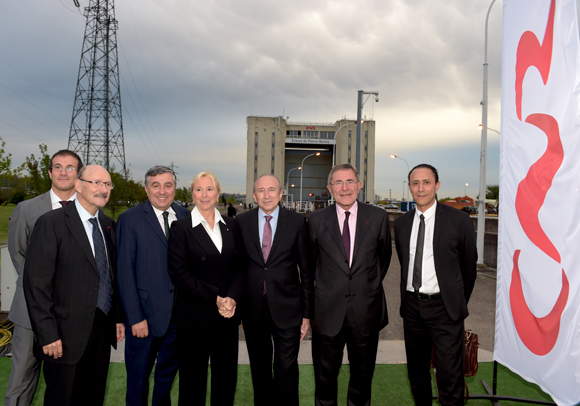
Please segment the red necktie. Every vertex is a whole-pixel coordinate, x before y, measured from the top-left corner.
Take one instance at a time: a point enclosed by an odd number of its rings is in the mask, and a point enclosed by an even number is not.
[[[65,200],[67,201],[59,201],[59,202],[63,207],[68,205],[69,204],[73,202],[69,200]]]

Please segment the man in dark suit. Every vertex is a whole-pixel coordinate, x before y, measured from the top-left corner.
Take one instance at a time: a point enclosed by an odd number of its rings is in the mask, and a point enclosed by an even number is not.
[[[103,405],[111,348],[124,337],[123,317],[116,287],[116,242],[114,221],[103,214],[99,209],[107,203],[112,185],[109,173],[102,166],[90,165],[82,168],[75,182],[78,200],[62,209],[48,212],[38,219],[31,237],[24,268],[24,290],[34,335],[34,355],[44,361],[43,371],[46,384],[44,405]]]
[[[126,401],[127,405],[147,405],[149,388],[149,378],[156,359],[155,378],[153,394],[153,405],[171,405],[170,392],[178,367],[175,324],[173,317],[174,288],[167,271],[167,245],[172,221],[190,216],[190,211],[173,203],[176,190],[176,176],[173,170],[164,166],[154,166],[145,173],[145,189],[148,197],[147,201],[121,214],[118,219],[117,228],[118,252],[118,280],[119,291],[126,317],[125,365],[127,372],[127,386]]]
[[[436,193],[440,185],[437,169],[427,164],[419,164],[408,175],[409,187],[417,207],[395,220],[395,243],[401,267],[401,304],[400,313],[403,319],[408,374],[414,399],[416,405],[432,405],[430,365],[431,352],[434,347],[440,403],[444,405],[463,405],[465,347],[464,342],[464,320],[468,315],[467,305],[475,283],[477,254],[475,231],[467,213],[436,202]]]
[[[283,191],[278,179],[272,175],[263,175],[257,179],[254,185],[253,196],[260,209],[241,213],[236,218],[236,224],[239,234],[240,254],[244,259],[243,263],[245,278],[245,300],[242,313],[242,318],[250,362],[254,391],[254,405],[298,405],[298,355],[300,343],[309,330],[313,296],[313,273],[310,251],[308,247],[308,234],[305,217],[279,206]],[[272,376],[272,358],[274,362],[274,373]]]
[[[18,275],[15,293],[8,318],[14,323],[14,330],[12,340],[12,365],[5,396],[4,405],[9,406],[29,406],[33,400],[39,378],[41,362],[34,357],[33,350],[33,334],[23,289],[23,272],[30,236],[37,220],[41,215],[49,211],[63,207],[76,198],[75,181],[78,172],[83,166],[80,157],[71,150],[60,150],[52,156],[49,168],[49,175],[52,185],[49,191],[32,199],[24,201],[18,204],[13,213],[9,222],[8,245],[11,258]]]
[[[316,382],[315,405],[337,405],[337,378],[342,362],[344,347],[346,343],[350,365],[350,379],[348,391],[348,405],[370,405],[372,380],[376,359],[379,331],[388,324],[386,301],[382,283],[389,265],[392,252],[389,219],[386,211],[357,201],[357,196],[362,186],[357,169],[349,164],[340,164],[331,169],[328,179],[328,189],[337,203],[312,213],[307,221],[316,264],[312,351]]]

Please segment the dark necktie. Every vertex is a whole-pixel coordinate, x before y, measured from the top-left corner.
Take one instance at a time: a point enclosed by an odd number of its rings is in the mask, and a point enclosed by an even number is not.
[[[59,201],[59,202],[63,207],[68,205],[69,204],[73,202],[74,201],[67,200],[65,201]]]
[[[165,211],[161,214],[163,214],[164,222],[165,234],[167,239],[169,239],[170,235],[170,230],[169,223],[168,219],[169,213],[168,211]]]
[[[343,225],[343,230],[342,237],[344,248],[346,253],[347,261],[350,265],[350,252],[351,242],[349,224],[349,217],[351,213],[349,211],[345,211],[345,219]]]
[[[419,290],[422,284],[422,269],[423,253],[425,232],[425,228],[424,215],[421,213],[420,218],[419,228],[417,236],[416,248],[414,260],[413,277],[412,285],[415,292],[419,292]]]
[[[96,218],[89,219],[92,225],[92,234],[95,253],[95,259],[99,275],[99,283],[97,307],[101,309],[107,315],[112,305],[112,288],[107,257],[103,237],[100,231]]]

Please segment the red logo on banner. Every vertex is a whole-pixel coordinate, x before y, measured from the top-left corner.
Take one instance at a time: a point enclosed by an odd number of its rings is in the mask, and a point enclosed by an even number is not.
[[[532,243],[556,262],[561,263],[560,254],[542,228],[539,219],[539,212],[554,178],[563,161],[564,154],[557,121],[551,115],[541,114],[530,114],[524,122],[534,125],[546,134],[548,143],[546,151],[530,168],[525,178],[519,183],[515,201],[515,206],[518,218],[523,230]],[[524,296],[518,262],[521,250],[514,251],[512,278],[510,289],[510,300],[512,315],[517,332],[524,345],[533,353],[540,356],[548,354],[553,348],[558,338],[561,316],[567,303],[569,292],[569,283],[563,268],[562,271],[562,288],[554,307],[547,316],[538,318],[531,312]],[[516,63],[516,107],[518,119],[522,121],[522,83],[529,67],[534,66],[540,72],[544,85],[547,83],[551,65],[555,4],[555,0],[552,0],[544,39],[541,45],[534,33],[527,31],[523,34],[518,45]]]
[[[307,125],[306,130],[314,130],[317,128],[314,126],[308,126]]]

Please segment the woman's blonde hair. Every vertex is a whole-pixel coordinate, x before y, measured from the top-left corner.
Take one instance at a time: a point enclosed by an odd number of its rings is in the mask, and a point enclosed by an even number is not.
[[[203,177],[209,177],[213,182],[215,187],[216,187],[218,194],[218,199],[221,194],[221,189],[220,184],[216,176],[210,171],[203,171],[199,173],[193,178],[193,179],[191,183],[191,193],[193,198],[193,193],[194,185]]]

